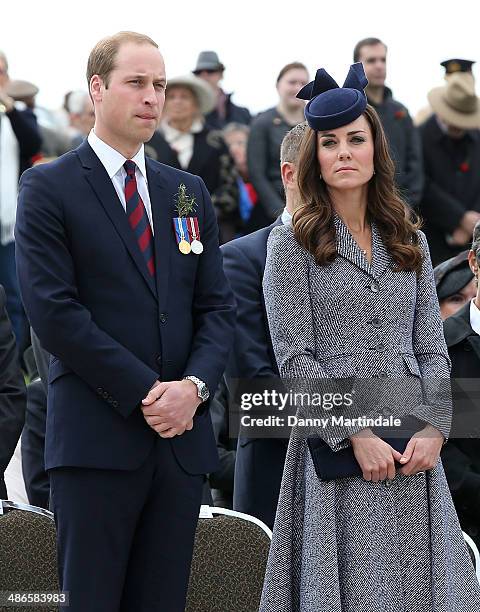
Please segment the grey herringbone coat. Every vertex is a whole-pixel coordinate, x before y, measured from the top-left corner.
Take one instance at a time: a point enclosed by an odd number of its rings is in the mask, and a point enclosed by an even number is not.
[[[356,477],[321,482],[316,476],[305,439],[293,433],[289,444],[261,604],[259,612],[480,612],[480,590],[462,536],[440,460],[433,470],[410,477],[397,474],[393,481],[374,483]],[[413,272],[395,272],[377,227],[372,225],[372,264],[368,262],[339,216],[335,216],[338,257],[329,265],[317,266],[312,256],[296,242],[291,226],[277,226],[270,235],[264,282],[264,292],[270,330],[282,378],[385,377],[448,379],[451,366],[444,340],[426,238],[420,231],[420,241],[426,257],[419,277]],[[440,408],[421,401],[407,410],[448,434],[449,415],[442,416]],[[325,434],[326,440],[335,451],[349,443],[348,438]]]

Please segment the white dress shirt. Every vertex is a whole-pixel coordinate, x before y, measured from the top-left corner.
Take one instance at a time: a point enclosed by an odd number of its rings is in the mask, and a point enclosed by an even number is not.
[[[92,129],[89,134],[88,138],[88,142],[99,159],[105,168],[114,186],[121,204],[126,212],[125,189],[125,180],[127,175],[123,166],[127,159],[123,155],[99,138]],[[145,207],[152,231],[154,234],[151,205],[147,181],[144,148],[143,143],[138,152],[132,159],[136,165],[136,173],[137,189]]]
[[[480,335],[480,312],[473,299],[470,304],[470,324],[473,330],[476,334]]]

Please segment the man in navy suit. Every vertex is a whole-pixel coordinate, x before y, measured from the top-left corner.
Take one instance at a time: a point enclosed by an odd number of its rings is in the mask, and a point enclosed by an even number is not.
[[[267,249],[267,242],[270,232],[276,225],[289,222],[298,202],[298,189],[296,179],[296,167],[301,141],[306,128],[305,122],[289,130],[281,145],[281,174],[286,196],[286,207],[282,215],[271,225],[222,246],[225,272],[236,297],[238,308],[236,337],[226,373],[227,378],[249,380],[264,378],[272,380],[278,377],[278,370],[270,337],[264,303],[262,285]],[[257,517],[272,528],[274,522],[285,458],[288,438],[255,438],[240,436],[237,449],[234,484],[234,509]]]
[[[27,314],[43,347],[52,355],[48,376],[48,402],[45,458],[51,486],[51,501],[57,525],[60,586],[70,594],[70,612],[179,612],[184,610],[195,531],[205,475],[219,467],[207,401],[223,372],[233,336],[235,313],[234,299],[223,273],[215,214],[205,185],[199,178],[145,158],[143,146],[158,125],[164,103],[166,82],[164,62],[155,42],[141,34],[123,32],[99,41],[89,56],[87,75],[96,118],[94,130],[80,147],[49,164],[38,166],[22,175],[16,229],[19,280]],[[202,255],[190,251],[191,238],[185,233],[179,251],[172,221],[187,202],[185,217],[197,218],[196,237],[203,245]]]

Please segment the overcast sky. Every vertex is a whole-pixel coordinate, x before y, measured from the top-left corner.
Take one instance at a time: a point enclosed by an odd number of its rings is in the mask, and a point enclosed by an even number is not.
[[[234,101],[257,112],[276,104],[275,80],[280,68],[291,61],[304,61],[313,76],[317,67],[325,67],[341,85],[352,62],[352,48],[359,39],[369,36],[380,37],[388,46],[387,83],[393,90],[395,97],[406,105],[413,114],[425,105],[428,90],[443,83],[443,71],[438,62],[453,57],[479,60],[480,1],[472,0],[456,3],[449,0],[388,0],[316,2],[243,0],[237,2],[213,0],[172,0],[168,2],[145,0],[79,0],[72,2],[54,0],[10,2],[3,4],[0,25],[0,47],[9,57],[10,77],[31,80],[41,89],[36,102],[49,108],[59,108],[65,91],[86,87],[84,73],[89,52],[98,39],[121,30],[135,30],[149,35],[158,42],[166,61],[167,77],[185,73],[193,68],[199,51],[209,49],[217,51],[226,68],[223,86],[226,91],[234,91]],[[480,78],[477,66],[473,73]]]

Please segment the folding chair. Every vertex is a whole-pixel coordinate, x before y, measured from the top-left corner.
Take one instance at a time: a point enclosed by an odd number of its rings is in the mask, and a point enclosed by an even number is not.
[[[197,528],[187,600],[186,612],[256,612],[259,606],[272,532],[263,522],[252,516],[223,508],[202,506]]]
[[[52,513],[42,508],[4,500],[0,500],[0,591],[23,592],[58,592],[59,587],[57,573],[56,542],[56,531]],[[23,612],[32,611],[53,612],[58,610],[58,606],[41,607],[33,605],[31,606],[8,607],[8,612]]]

